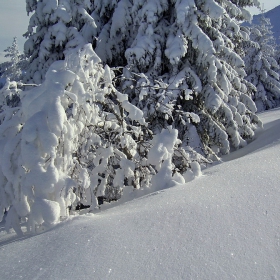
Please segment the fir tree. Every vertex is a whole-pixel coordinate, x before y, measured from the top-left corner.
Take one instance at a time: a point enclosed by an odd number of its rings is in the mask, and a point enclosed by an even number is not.
[[[262,11],[259,24],[255,25],[250,28],[251,32],[250,38],[252,42],[249,46],[245,47],[246,54],[245,59],[246,69],[247,75],[246,79],[256,87],[256,92],[253,97],[259,111],[261,111],[273,108],[280,104],[280,99],[279,64],[277,61],[277,47],[272,30],[271,32],[272,27],[269,19],[264,16],[264,11]]]
[[[48,69],[53,62],[64,58],[67,51],[77,47],[81,47],[87,43],[92,42],[95,25],[93,19],[87,12],[91,6],[90,1],[58,0],[44,0],[40,1],[34,0],[26,0],[26,8],[28,13],[34,12],[30,19],[28,30],[25,35],[28,38],[25,44],[24,49],[26,55],[29,59],[30,65],[25,76],[25,81],[38,84],[42,82]]]
[[[248,33],[241,29],[238,23],[240,20],[249,19],[250,15],[244,8],[258,2],[250,0],[236,2],[227,0],[171,1],[162,0],[148,1],[129,0],[109,1],[77,1],[65,0],[63,1],[27,1],[27,10],[35,12],[30,21],[28,40],[25,46],[26,53],[32,55],[28,78],[40,83],[44,78],[44,74],[52,61],[63,58],[65,54],[70,48],[90,41],[101,59],[111,67],[125,67],[120,80],[117,84],[118,89],[127,93],[132,103],[142,110],[147,118],[152,121],[150,128],[156,133],[159,127],[164,128],[170,124],[179,129],[179,135],[184,144],[191,138],[193,147],[198,147],[204,155],[212,150],[223,153],[229,153],[231,145],[236,148],[246,145],[246,140],[251,139],[258,124],[258,119],[255,114],[256,108],[251,98],[255,87],[245,80],[244,62],[241,57],[243,55],[242,42],[248,39]],[[36,26],[36,32],[32,32]]]
[[[22,76],[22,71],[23,63],[22,61],[24,60],[23,55],[20,54],[18,47],[17,39],[18,38],[14,37],[12,45],[7,48],[3,51],[7,54],[5,54],[5,57],[9,58],[9,61],[5,62],[0,65],[2,77],[9,77],[10,80],[17,81],[21,80]]]
[[[1,90],[0,131],[0,151],[2,155],[0,162],[0,221],[6,209],[8,211],[6,222],[7,231],[11,226],[21,235],[20,220],[27,219],[29,229],[35,231],[36,225],[48,225],[69,214],[68,207],[74,208],[79,203],[90,205],[92,209],[98,206],[98,199],[109,202],[140,188],[145,191],[153,191],[192,179],[199,174],[200,168],[197,162],[205,160],[191,149],[186,153],[180,149],[176,130],[171,127],[164,129],[157,135],[153,135],[147,126],[142,111],[128,101],[128,96],[118,91],[114,85],[114,72],[107,66],[103,67],[99,58],[89,44],[80,49],[75,49],[68,53],[64,61],[58,61],[53,63],[47,73],[44,82],[28,91],[19,92],[16,88],[16,83],[9,83]],[[18,94],[22,102],[15,107],[8,106],[6,96]],[[172,161],[174,156],[185,172],[183,176],[178,173]]]
[[[60,216],[68,216],[67,207],[86,202],[93,208],[97,206],[99,197],[109,202],[138,189],[153,191],[188,181],[201,173],[199,163],[208,161],[205,156],[228,153],[232,147],[237,148],[246,145],[246,140],[252,138],[259,123],[255,105],[251,98],[256,88],[245,79],[242,44],[250,37],[245,28],[240,28],[238,21],[250,16],[243,7],[254,4],[252,0],[235,1],[221,0],[162,0],[76,1],[72,0],[50,1],[27,0],[27,12],[35,12],[31,18],[25,50],[30,57],[30,66],[27,70],[27,80],[43,84],[20,93],[21,103],[9,109],[6,98],[1,99],[3,109],[0,113],[0,151],[2,155],[0,162],[0,215],[8,208],[7,229],[12,227],[21,235],[20,219],[27,219],[29,229],[35,230],[36,225],[56,223]],[[2,96],[9,96],[12,85],[3,88]]]
[[[189,139],[193,140],[193,145],[199,146],[206,155],[211,149],[223,153],[228,153],[231,145],[236,148],[246,145],[246,139],[253,138],[254,130],[258,124],[258,119],[255,114],[256,108],[251,98],[255,88],[245,80],[244,62],[241,57],[243,55],[242,42],[248,39],[248,34],[239,27],[238,20],[248,19],[249,13],[243,8],[248,5],[253,5],[253,1],[243,1],[236,5],[234,1],[213,1],[209,0],[193,1],[122,1],[114,2],[108,1],[94,1],[94,19],[97,25],[96,53],[107,63],[112,66],[126,66],[121,84],[122,89],[127,91],[133,104],[142,109],[150,121],[152,130],[155,125],[163,127],[170,124],[179,129],[179,134],[184,143]]]

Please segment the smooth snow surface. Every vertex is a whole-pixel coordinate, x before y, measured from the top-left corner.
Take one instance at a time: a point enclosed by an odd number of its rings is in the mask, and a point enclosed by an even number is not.
[[[180,185],[154,193],[98,213],[75,217],[58,225],[50,230],[35,236],[26,235],[20,239],[15,238],[13,234],[7,235],[1,228],[0,237],[0,263],[1,279],[155,279],[253,279],[280,279],[280,155],[280,108],[260,114],[261,119],[264,123],[264,130],[260,132],[256,140],[244,148],[224,158],[224,162],[205,170],[202,176],[185,185]]]

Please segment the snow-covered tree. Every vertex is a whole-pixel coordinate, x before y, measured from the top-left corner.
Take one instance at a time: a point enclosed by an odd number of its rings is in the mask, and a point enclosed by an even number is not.
[[[151,1],[127,0],[111,1],[92,0],[56,0],[48,1],[27,0],[27,12],[34,12],[30,20],[25,51],[30,57],[30,66],[27,70],[26,80],[42,84],[28,91],[20,92],[20,105],[7,109],[7,98],[3,98],[0,131],[0,181],[0,215],[7,209],[7,228],[12,227],[20,234],[19,219],[27,219],[28,228],[35,229],[36,224],[50,224],[68,214],[67,208],[79,202],[97,206],[99,197],[108,201],[119,199],[124,193],[139,189],[148,188],[152,191],[166,187],[178,182],[188,181],[200,173],[200,163],[219,153],[228,153],[232,147],[237,148],[246,145],[246,140],[254,137],[254,130],[260,123],[255,113],[257,108],[251,98],[256,88],[245,79],[242,44],[249,36],[245,29],[240,28],[238,21],[250,16],[244,7],[258,1],[248,0],[239,1],[219,0],[157,0]],[[1,95],[9,96],[11,87],[7,85]]]
[[[2,77],[8,77],[11,79],[9,80],[18,81],[22,78],[22,62],[23,58],[22,54],[20,54],[18,47],[17,39],[15,36],[12,43],[13,44],[3,51],[7,54],[4,55],[10,60],[6,62],[5,62],[0,65]]]
[[[168,123],[179,129],[179,135],[184,136],[183,141],[188,143],[187,139],[196,140],[193,144],[203,149],[205,154],[210,149],[224,153],[229,152],[231,145],[236,148],[246,145],[246,140],[253,137],[255,128],[258,123],[258,119],[255,114],[256,108],[251,98],[255,88],[245,80],[244,62],[241,57],[242,53],[242,41],[248,40],[248,34],[239,26],[238,21],[250,18],[250,14],[243,8],[258,1],[231,1],[223,0],[217,1],[211,0],[189,1],[180,0],[176,1],[159,0],[155,1],[122,1],[93,1],[94,11],[92,15],[97,26],[97,39],[94,43],[95,49],[102,60],[112,66],[126,66],[120,85],[129,95],[131,102],[146,113],[152,127],[159,124],[163,127]]]
[[[20,104],[20,94],[21,90],[18,85],[20,85],[15,81],[11,81],[9,80],[11,79],[7,78],[5,83],[1,89],[0,92],[0,107],[2,112],[5,111],[6,113],[7,109],[6,106],[13,108],[14,107],[18,107]],[[0,123],[1,125],[1,121]]]
[[[274,36],[273,37],[272,27],[269,18],[266,18],[262,12],[259,24],[255,25],[250,28],[251,32],[250,38],[252,41],[245,49],[246,55],[244,59],[245,61],[247,75],[246,79],[256,87],[256,92],[253,97],[259,112],[260,111],[273,108],[280,104],[280,97],[279,64],[277,60],[277,48]]]
[[[34,0],[26,0],[26,9],[28,13],[33,13],[30,19],[28,30],[25,35],[28,39],[25,44],[24,49],[25,53],[30,59],[30,65],[25,76],[25,81],[40,84],[43,80],[48,69],[53,62],[64,58],[67,51],[78,46],[81,47],[86,43],[93,41],[94,32],[95,28],[95,24],[92,18],[88,13],[91,3],[87,0],[44,0],[40,1]]]
[[[105,0],[83,1],[62,0],[58,1],[27,1],[27,12],[35,11],[31,18],[28,33],[29,38],[25,46],[26,53],[32,56],[27,78],[38,83],[44,79],[44,74],[52,61],[63,58],[70,48],[90,42],[103,62],[121,71],[122,75],[116,86],[119,91],[126,91],[131,102],[143,111],[150,122],[149,128],[156,132],[156,127],[170,125],[179,129],[179,136],[184,143],[191,143],[205,155],[212,151],[224,153],[228,153],[231,146],[237,148],[246,145],[246,140],[253,137],[255,128],[259,125],[255,105],[251,98],[256,88],[243,78],[246,74],[244,68],[242,42],[249,39],[245,29],[240,28],[239,21],[251,18],[245,7],[257,4],[257,0],[230,1],[226,0],[180,0],[174,1],[161,0],[149,1],[130,0],[109,1]]]
[[[7,106],[7,98],[2,98],[0,117],[0,151],[2,155],[0,161],[0,219],[7,209],[6,228],[12,227],[21,235],[20,220],[27,219],[27,226],[34,231],[36,224],[49,225],[57,221],[59,217],[68,215],[68,206],[74,208],[78,202],[89,205],[93,208],[98,205],[98,198],[108,201],[119,199],[125,190],[131,192],[136,189],[147,188],[154,191],[178,182],[184,182],[199,174],[198,162],[204,159],[191,149],[184,151],[180,150],[177,130],[169,126],[154,136],[149,130],[142,111],[129,102],[127,94],[119,92],[114,85],[114,73],[108,66],[104,67],[89,43],[80,50],[76,49],[68,53],[64,61],[54,62],[50,67],[42,84],[28,91],[19,92],[9,83],[2,89],[1,96],[10,95],[15,92],[21,97],[21,106],[13,107]],[[177,172],[180,164],[182,175]]]

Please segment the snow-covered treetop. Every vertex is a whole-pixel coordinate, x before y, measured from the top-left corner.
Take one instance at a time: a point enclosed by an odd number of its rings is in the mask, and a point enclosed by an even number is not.
[[[25,53],[29,57],[31,63],[26,75],[25,80],[40,83],[44,80],[44,76],[51,63],[57,60],[64,58],[68,49],[76,48],[77,46],[82,47],[85,43],[93,41],[95,25],[93,18],[89,15],[87,11],[90,6],[90,1],[84,1],[62,0],[61,1],[53,0],[45,0],[41,1],[31,0],[32,1],[27,0],[27,12],[34,12],[30,19],[28,30],[25,35],[28,39],[25,44],[24,49]]]
[[[23,57],[20,53],[18,46],[17,39],[18,38],[14,37],[13,41],[11,46],[10,46],[4,50],[5,56],[5,57],[9,58],[9,61],[1,64],[3,73],[2,74],[3,77],[7,77],[11,80],[14,81],[18,81],[21,79],[22,75],[22,71],[21,66],[25,66],[21,63],[23,61]]]

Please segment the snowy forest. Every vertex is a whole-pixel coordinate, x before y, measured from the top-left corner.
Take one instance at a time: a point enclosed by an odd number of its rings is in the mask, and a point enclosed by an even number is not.
[[[252,17],[246,8],[259,5],[257,0],[33,0],[26,0],[26,12],[31,15],[25,36],[24,55],[19,52],[16,39],[5,51],[8,61],[0,64],[1,81],[0,94],[0,222],[5,215],[5,230],[14,229],[18,235],[22,235],[22,223],[31,233],[41,226],[49,227],[85,206],[90,211],[140,193],[147,194],[171,187],[178,183],[187,183],[200,176],[201,171],[219,161],[220,157],[242,148],[255,140],[255,134],[263,125],[257,113],[278,107],[280,103],[280,49],[276,42],[269,19],[263,15],[258,24],[248,26],[242,25],[246,21],[250,22]]]

